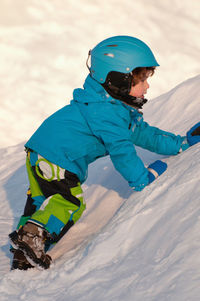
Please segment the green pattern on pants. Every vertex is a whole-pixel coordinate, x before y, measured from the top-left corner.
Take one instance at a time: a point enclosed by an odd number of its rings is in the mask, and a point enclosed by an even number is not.
[[[50,165],[52,172],[54,176],[50,180],[44,178],[43,174],[40,175],[39,173],[35,174],[34,171],[33,166],[31,166],[29,155],[28,154],[26,163],[27,169],[30,185],[31,195],[33,199],[42,198],[41,206],[36,210],[29,219],[43,225],[50,233],[54,233],[58,235],[64,226],[71,220],[74,224],[80,218],[82,214],[86,207],[83,197],[83,192],[81,187],[80,182],[75,182],[76,187],[70,187],[68,183],[67,179],[63,178],[63,171],[64,170],[45,159],[44,159],[46,164]],[[44,197],[44,194],[38,182],[42,182],[44,188],[46,183],[48,187],[53,186],[55,191],[55,187],[58,187],[57,193]],[[40,160],[37,161],[35,166],[40,168]],[[74,198],[77,202],[72,203]],[[61,186],[60,187],[61,181],[64,181]],[[62,185],[66,182],[66,186]],[[80,204],[80,206],[77,206],[77,203]],[[62,192],[60,192],[61,188],[62,186]]]
[[[35,178],[32,168],[30,161],[29,155],[28,157],[27,155],[26,162],[26,167],[28,175],[30,186],[31,194],[34,199],[34,197],[43,196],[43,194],[37,181]]]

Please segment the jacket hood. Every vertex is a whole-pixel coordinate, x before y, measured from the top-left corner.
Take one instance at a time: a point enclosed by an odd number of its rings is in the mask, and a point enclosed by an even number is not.
[[[80,103],[88,103],[107,102],[113,102],[121,104],[121,101],[113,98],[108,93],[102,86],[102,85],[95,80],[89,75],[88,75],[83,86],[83,88],[78,88],[73,91],[73,100]]]

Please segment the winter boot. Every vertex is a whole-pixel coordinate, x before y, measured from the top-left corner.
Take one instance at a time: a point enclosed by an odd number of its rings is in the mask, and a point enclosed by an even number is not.
[[[26,270],[32,268],[34,268],[27,260],[24,254],[21,250],[17,249],[12,251],[14,255],[13,258],[12,264],[11,266],[11,270],[19,269],[20,270]]]
[[[45,253],[44,248],[45,250],[45,240],[47,239],[48,235],[47,231],[43,228],[35,224],[28,222],[22,227],[17,231],[12,232],[9,236],[12,244],[14,248],[17,248],[21,250],[30,264],[37,267],[41,269],[48,269],[51,263],[51,257]]]

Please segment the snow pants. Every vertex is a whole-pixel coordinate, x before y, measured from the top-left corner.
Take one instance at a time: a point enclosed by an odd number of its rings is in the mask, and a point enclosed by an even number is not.
[[[24,225],[28,221],[41,225],[48,231],[51,237],[51,243],[57,242],[75,223],[81,216],[86,207],[83,197],[83,192],[78,177],[74,174],[50,162],[33,151],[29,150],[28,149],[27,154],[26,164],[30,187],[27,193],[27,201],[25,206],[24,213],[19,221],[18,228]]]

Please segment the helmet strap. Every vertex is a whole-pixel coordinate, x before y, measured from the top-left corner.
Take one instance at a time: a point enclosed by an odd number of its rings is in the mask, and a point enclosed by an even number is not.
[[[89,65],[89,60],[91,57],[91,50],[89,50],[88,55],[86,62],[86,65],[90,73],[91,73],[91,67]]]

